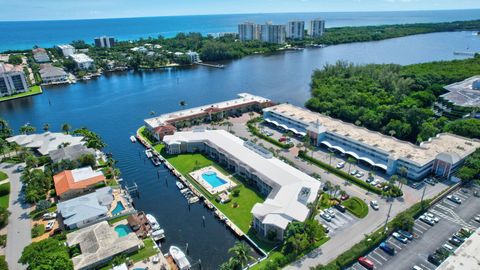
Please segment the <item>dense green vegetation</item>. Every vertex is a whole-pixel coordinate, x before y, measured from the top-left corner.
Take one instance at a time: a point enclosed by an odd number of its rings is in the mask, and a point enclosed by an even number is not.
[[[47,238],[47,239],[37,242],[31,244],[24,249],[21,256],[19,260],[20,263],[28,265],[27,269],[31,270],[36,269],[63,270],[73,270],[73,265],[71,260],[70,260],[68,247],[65,246],[63,242],[54,238]]]
[[[467,182],[472,180],[476,180],[479,181],[480,179],[480,148],[473,153],[473,154],[466,158],[465,162],[464,163],[461,168],[457,171],[456,176],[460,178],[462,181]]]
[[[347,210],[350,212],[354,215],[359,218],[364,218],[368,213],[369,209],[367,204],[359,198],[357,197],[352,197],[341,203],[347,208]]]
[[[327,28],[325,34],[316,41],[322,44],[330,45],[346,43],[369,41],[375,41],[411,35],[438,32],[470,30],[480,30],[480,20],[473,21],[465,21],[441,23],[427,23],[405,24],[371,26],[347,27]]]
[[[406,140],[417,142],[423,141],[443,131],[447,131],[469,137],[478,138],[479,132],[475,127],[480,125],[480,120],[475,119],[451,121],[444,117],[436,118],[431,108],[437,96],[444,92],[443,86],[480,73],[480,56],[471,59],[428,63],[403,66],[388,64],[378,65],[374,64],[359,66],[344,62],[339,62],[333,65],[327,65],[321,70],[316,70],[312,76],[311,91],[312,97],[305,103],[308,108],[345,121]]]
[[[8,267],[8,263],[7,263],[4,255],[1,255],[0,258],[0,270],[6,270],[10,269]]]
[[[0,181],[2,181],[8,178],[7,174],[1,171],[0,172]]]
[[[21,180],[25,186],[25,198],[27,202],[31,203],[35,203],[41,200],[45,200],[47,197],[47,192],[51,189],[53,185],[53,181],[51,171],[47,170],[45,172],[40,169],[25,169],[21,176]]]
[[[0,207],[7,209],[9,204],[10,185],[10,183],[5,183],[1,185],[0,186]]]

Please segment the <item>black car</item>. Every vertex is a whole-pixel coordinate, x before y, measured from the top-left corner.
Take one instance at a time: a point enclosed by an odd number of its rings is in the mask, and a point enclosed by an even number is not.
[[[435,254],[432,254],[428,256],[428,261],[436,266],[439,266],[440,265],[442,261],[440,257],[439,256]]]
[[[455,237],[451,237],[450,239],[449,237],[449,243],[453,244],[453,245],[458,247],[459,246],[463,243]]]
[[[339,211],[343,213],[347,211],[346,210],[345,206],[344,206],[340,204],[337,204],[333,206]]]
[[[401,230],[401,229],[397,231],[399,233],[410,240],[414,239],[413,238],[413,235],[410,233],[404,230]]]

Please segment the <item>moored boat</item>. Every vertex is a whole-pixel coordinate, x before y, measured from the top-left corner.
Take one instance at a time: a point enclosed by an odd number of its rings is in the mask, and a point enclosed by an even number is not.
[[[137,141],[135,137],[135,136],[131,135],[133,136],[130,136],[130,139],[132,143],[135,143]]]
[[[145,149],[145,153],[147,157],[148,158],[152,158],[153,157],[152,150],[151,149],[147,149],[146,151]]]
[[[150,214],[146,214],[146,217],[153,231],[156,231],[161,229],[159,224],[154,216]]]
[[[175,246],[171,246],[169,249],[169,253],[173,258],[177,266],[180,270],[187,270],[191,268],[191,265],[186,256],[181,249]]]
[[[180,181],[176,181],[176,183],[177,187],[181,190],[185,188],[185,187]]]
[[[158,157],[154,156],[151,158],[153,164],[156,166],[159,166],[161,163],[160,159]]]

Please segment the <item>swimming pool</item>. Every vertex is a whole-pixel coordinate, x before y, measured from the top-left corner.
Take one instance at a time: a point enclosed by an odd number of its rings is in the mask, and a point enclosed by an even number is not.
[[[216,188],[225,184],[228,183],[228,182],[221,178],[217,176],[217,173],[212,171],[208,171],[201,174],[202,177],[208,184],[214,188]]]
[[[112,210],[111,214],[114,216],[121,213],[121,212],[126,209],[125,208],[122,202],[120,201],[118,201],[116,207]]]
[[[123,237],[127,235],[131,232],[132,232],[131,228],[127,225],[123,224],[119,225],[117,225],[114,229],[118,234],[119,237]]]

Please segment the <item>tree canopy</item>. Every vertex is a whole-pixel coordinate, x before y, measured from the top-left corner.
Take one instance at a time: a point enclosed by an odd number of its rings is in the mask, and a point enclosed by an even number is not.
[[[73,266],[72,262],[69,257],[69,252],[68,248],[60,241],[54,238],[47,238],[47,239],[37,242],[31,244],[24,249],[18,263],[29,265],[27,269],[62,270],[73,270]]]

